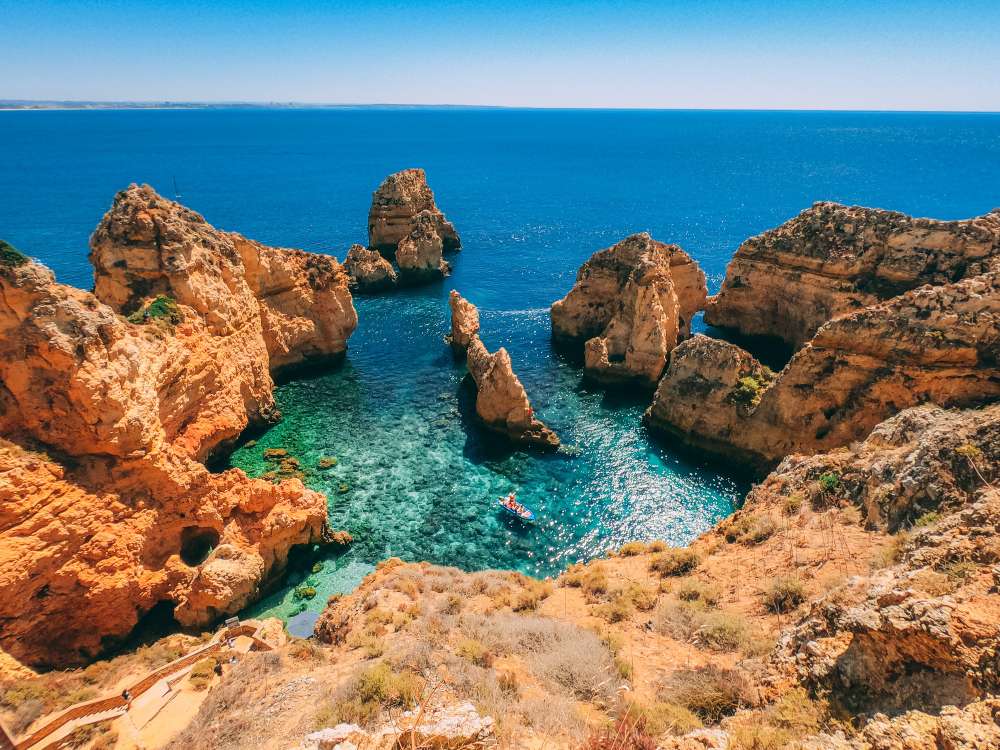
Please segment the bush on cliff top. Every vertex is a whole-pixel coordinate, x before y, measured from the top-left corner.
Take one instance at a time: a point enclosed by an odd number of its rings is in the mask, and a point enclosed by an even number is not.
[[[145,315],[148,311],[151,321],[164,321],[172,325],[176,325],[184,321],[184,315],[175,300],[164,295],[158,295],[153,302],[128,317],[129,322],[136,324],[142,324],[146,322]]]
[[[25,255],[12,246],[4,240],[0,240],[0,265],[10,267],[17,267],[28,263],[30,259]]]

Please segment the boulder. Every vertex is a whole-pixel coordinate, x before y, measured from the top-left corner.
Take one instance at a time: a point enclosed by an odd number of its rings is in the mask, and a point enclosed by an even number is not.
[[[419,284],[441,279],[447,276],[451,270],[451,265],[442,258],[443,246],[442,239],[437,232],[432,214],[425,209],[414,218],[411,230],[408,235],[399,242],[395,257],[399,272],[399,280],[401,284]]]
[[[379,252],[367,249],[360,245],[353,245],[346,256],[343,268],[349,279],[351,287],[359,292],[364,293],[381,291],[395,287],[397,283],[397,275],[390,262],[385,259]]]

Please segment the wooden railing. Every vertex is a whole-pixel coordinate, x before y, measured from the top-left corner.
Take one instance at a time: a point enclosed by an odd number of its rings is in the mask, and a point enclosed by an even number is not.
[[[148,674],[138,682],[127,688],[133,699],[144,693],[165,677],[183,670],[222,648],[222,644],[226,639],[246,636],[252,640],[252,650],[272,650],[273,646],[261,637],[262,623],[253,620],[242,622],[234,627],[221,630],[215,634],[209,643]],[[17,750],[27,750],[40,742],[72,721],[91,715],[99,714],[117,708],[125,708],[127,701],[120,695],[79,703],[53,715],[48,722],[30,735],[19,740],[13,747]],[[4,750],[1,743],[0,750]]]

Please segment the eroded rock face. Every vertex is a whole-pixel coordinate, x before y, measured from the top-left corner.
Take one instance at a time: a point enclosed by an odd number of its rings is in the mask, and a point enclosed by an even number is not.
[[[648,425],[694,444],[743,463],[767,468],[791,453],[828,450],[865,437],[881,421],[903,409],[927,402],[956,407],[979,405],[1000,399],[1000,361],[997,357],[1000,334],[1000,275],[992,273],[961,282],[909,292],[892,300],[828,322],[770,383],[763,383],[750,408],[736,409],[735,372],[719,362],[742,360],[740,374],[761,366],[725,342],[706,343],[693,340],[677,348],[646,417]]]
[[[442,239],[437,232],[435,219],[431,212],[423,210],[413,219],[411,231],[399,242],[395,257],[399,272],[399,280],[401,284],[418,284],[441,279],[450,273],[451,265],[442,258],[443,246]]]
[[[704,306],[707,294],[704,275],[691,258],[678,247],[657,242],[644,233],[631,236],[610,248],[595,253],[579,270],[576,284],[565,298],[553,304],[550,313],[554,338],[561,342],[584,343],[586,374],[602,382],[636,382],[647,387],[654,387],[665,367],[669,353],[679,341],[690,335],[691,317]]]
[[[478,309],[462,297],[456,290],[451,290],[449,297],[449,304],[451,311],[451,317],[452,331],[450,343],[454,352],[461,357],[465,355],[473,339],[480,330]]]
[[[786,224],[745,241],[729,264],[720,294],[710,300],[704,316],[707,324],[736,330],[743,334],[779,338],[796,347],[806,343],[827,320],[883,301],[928,283],[940,286],[984,273],[992,259],[1000,255],[1000,212],[962,221],[918,219],[896,212],[819,201]]]
[[[293,480],[274,485],[234,470],[213,476],[199,462],[251,425],[276,421],[271,372],[340,355],[357,322],[345,277],[333,259],[269,247],[212,229],[201,217],[156,195],[150,188],[133,186],[119,195],[92,240],[96,295],[57,284],[50,270],[33,263],[0,269],[0,434],[18,443],[43,446],[66,464],[40,460],[6,443],[0,461],[0,612],[18,612],[18,617],[0,618],[0,644],[18,658],[34,664],[65,665],[92,657],[130,632],[140,616],[161,601],[171,601],[181,623],[204,625],[249,603],[283,569],[290,546],[326,540],[326,499]],[[145,309],[157,294],[170,298],[171,317],[129,323],[123,314]]]
[[[489,353],[477,335],[473,336],[467,352],[469,373],[475,381],[478,392],[476,402],[477,413],[487,428],[505,435],[514,442],[545,447],[559,447],[559,441],[556,434],[535,417],[524,388],[512,370],[510,356],[503,347],[495,353]]]
[[[367,249],[360,245],[353,245],[346,256],[343,268],[349,279],[352,287],[363,293],[382,291],[394,288],[397,283],[397,275],[390,262],[383,258],[379,252]]]
[[[369,248],[390,254],[395,253],[399,244],[413,231],[418,216],[425,211],[429,212],[431,226],[440,238],[444,252],[461,249],[461,242],[453,225],[445,220],[444,214],[436,207],[432,190],[427,185],[424,169],[409,169],[388,176],[373,196],[373,200],[369,215]]]

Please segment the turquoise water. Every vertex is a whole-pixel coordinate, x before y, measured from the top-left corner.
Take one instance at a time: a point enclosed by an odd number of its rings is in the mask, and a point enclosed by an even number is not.
[[[253,610],[287,616],[298,607],[291,589],[306,581],[319,592],[306,606],[318,611],[331,593],[350,589],[377,561],[392,555],[467,568],[505,567],[540,575],[634,539],[685,542],[732,510],[747,488],[716,465],[692,463],[647,436],[639,421],[650,395],[608,392],[582,383],[580,363],[551,348],[547,308],[571,288],[578,266],[595,251],[640,230],[682,246],[701,262],[713,293],[741,240],[778,225],[818,199],[877,206],[948,220],[982,214],[1000,204],[1000,115],[737,112],[492,111],[236,111],[0,112],[0,237],[51,266],[61,281],[88,288],[87,240],[117,190],[132,182],[147,182],[170,196],[175,174],[185,203],[216,225],[270,243],[343,257],[352,242],[365,242],[370,194],[390,171],[423,166],[441,207],[460,232],[464,245],[447,280],[421,289],[356,300],[360,323],[343,366],[279,386],[275,394],[286,420],[232,455],[231,462],[256,476],[269,468],[261,458],[266,447],[285,447],[309,469],[323,457],[338,458],[335,469],[311,472],[306,483],[329,496],[331,525],[354,532],[358,542],[343,555],[303,559],[280,591]],[[472,396],[443,339],[450,320],[446,296],[454,287],[479,307],[487,347],[505,346],[540,418],[556,430],[567,450],[547,455],[513,451],[480,433],[472,421]],[[514,490],[539,516],[528,528],[496,514],[495,499]]]

